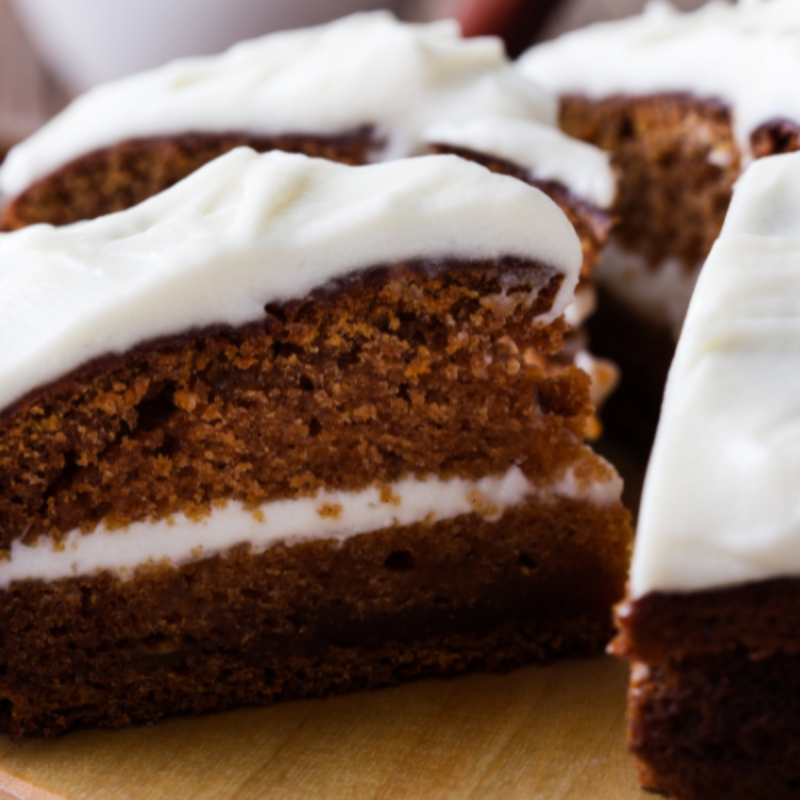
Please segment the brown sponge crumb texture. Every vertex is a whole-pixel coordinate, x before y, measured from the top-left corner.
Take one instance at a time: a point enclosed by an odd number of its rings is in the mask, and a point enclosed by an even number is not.
[[[566,133],[611,152],[620,175],[617,198],[613,210],[620,220],[614,234],[627,249],[642,254],[653,266],[667,256],[678,257],[689,269],[705,258],[719,232],[732,195],[732,186],[740,172],[740,154],[733,137],[729,109],[719,102],[680,94],[660,94],[641,97],[614,96],[597,101],[578,96],[562,97],[560,124]]]
[[[618,608],[619,634],[613,645],[616,653],[632,662],[632,678],[629,699],[629,749],[637,757],[643,786],[683,800],[714,798],[780,800],[797,797],[800,792],[800,645],[796,634],[800,620],[800,580],[781,579],[684,594],[652,593]]]
[[[667,258],[677,259],[689,272],[704,261],[719,234],[732,194],[732,188],[741,171],[741,154],[733,134],[730,110],[720,101],[682,94],[656,94],[640,96],[612,96],[598,100],[572,94],[561,98],[561,125],[565,132],[610,152],[619,176],[618,193],[612,211],[616,219],[614,238],[627,250],[641,255],[655,269]],[[613,289],[605,290],[600,285],[598,311],[588,323],[594,351],[619,363],[622,377],[619,388],[604,408],[603,417],[609,431],[641,452],[649,452],[658,419],[665,381],[674,352],[675,334],[669,327],[613,296]],[[760,127],[751,135],[751,148],[756,158],[799,149],[800,128],[789,120],[771,120]]]

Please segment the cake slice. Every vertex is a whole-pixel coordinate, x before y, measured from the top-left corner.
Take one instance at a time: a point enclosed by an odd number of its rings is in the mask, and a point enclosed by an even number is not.
[[[167,66],[99,87],[82,96],[32,136],[13,149],[0,174],[0,190],[12,200],[2,220],[7,231],[38,222],[64,224],[124,209],[168,187],[205,163],[236,146],[247,145],[259,151],[278,149],[354,164],[391,160],[426,153],[430,127],[442,123],[458,127],[477,118],[527,122],[531,140],[512,151],[524,160],[519,167],[545,176],[597,212],[612,202],[616,183],[605,155],[565,136],[557,128],[557,100],[521,77],[506,58],[500,38],[462,39],[454,20],[420,25],[400,23],[388,12],[358,13],[323,26],[273,34],[237,45],[222,55],[176,61]],[[573,213],[584,211],[579,202]]]
[[[556,372],[565,364],[580,363],[592,374],[594,401],[599,404],[616,386],[616,368],[589,355],[581,324],[595,307],[591,274],[611,227],[610,207],[617,184],[606,153],[565,136],[556,126],[556,100],[518,75],[504,54],[500,39],[463,40],[454,22],[414,25],[400,23],[387,12],[357,14],[324,26],[276,34],[240,44],[221,56],[186,60],[98,88],[84,96],[14,150],[0,173],[0,190],[11,198],[2,218],[2,229],[12,230],[40,222],[66,224],[128,208],[166,188],[231,148],[244,144],[260,151],[280,149],[357,165],[435,152],[453,152],[538,186],[556,201],[579,232],[584,253],[581,289],[567,316],[573,329],[567,349],[549,366]],[[599,434],[599,423],[591,417],[588,430]]]
[[[302,156],[238,149],[209,164],[179,184],[130,210],[66,227],[36,226],[0,237],[0,661],[0,726],[8,732],[56,734],[78,724],[107,726],[312,695],[323,695],[476,668],[494,669],[601,650],[610,635],[610,606],[623,595],[631,533],[615,471],[581,442],[590,404],[587,375],[574,366],[552,375],[541,363],[560,349],[582,261],[580,242],[562,212],[541,191],[453,156],[434,156],[354,168]]]
[[[763,159],[750,166],[738,183],[725,224],[700,277],[672,367],[641,506],[628,601],[618,609],[620,632],[614,649],[633,664],[629,704],[629,747],[637,757],[644,786],[684,800],[717,797],[769,800],[797,797],[800,780],[800,539],[798,433],[800,393],[796,376],[800,347],[800,153]]]
[[[658,417],[667,372],[700,269],[720,231],[735,180],[753,159],[799,149],[800,101],[794,88],[800,78],[796,33],[800,20],[800,6],[793,0],[770,0],[756,3],[712,3],[692,13],[678,13],[668,2],[650,4],[641,16],[594,25],[533,48],[518,62],[521,73],[561,97],[560,124],[566,133],[610,151],[621,178],[613,212],[619,218],[611,244],[596,275],[601,296],[591,328],[594,350],[619,362],[622,374],[621,386],[605,415],[615,431],[650,446]]]

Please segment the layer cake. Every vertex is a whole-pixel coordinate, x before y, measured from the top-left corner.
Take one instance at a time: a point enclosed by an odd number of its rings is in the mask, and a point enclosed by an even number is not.
[[[575,366],[552,373],[546,362],[560,350],[582,263],[581,244],[564,214],[541,191],[454,156],[433,156],[354,168],[304,156],[236,149],[131,210],[60,228],[40,224],[0,237],[0,678],[0,728],[13,734],[56,734],[76,725],[116,726],[185,714],[370,687],[475,668],[494,669],[602,649],[610,634],[610,606],[623,595],[631,533],[616,472],[582,443],[590,406],[588,377]]]

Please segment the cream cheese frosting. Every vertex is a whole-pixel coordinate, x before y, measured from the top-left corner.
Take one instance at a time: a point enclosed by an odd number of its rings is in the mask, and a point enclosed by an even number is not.
[[[738,182],[724,227],[699,277],[669,377],[660,424],[645,482],[630,585],[635,598],[654,591],[696,591],[785,576],[800,576],[800,314],[800,154],[790,154],[755,161]]]
[[[610,155],[594,147],[570,138],[556,128],[545,126],[525,120],[511,120],[494,117],[480,117],[465,122],[455,123],[446,121],[435,123],[425,130],[424,137],[428,142],[464,148],[500,158],[526,169],[531,178],[556,181],[571,188],[574,194],[601,208],[608,208],[615,198],[616,182],[610,164]]]
[[[222,55],[182,60],[90,91],[9,153],[0,173],[0,193],[14,197],[38,179],[79,156],[133,138],[203,132],[221,133],[337,135],[371,125],[379,144],[373,159],[384,160],[424,153],[424,132],[434,123],[444,121],[456,125],[476,117],[527,121],[537,140],[536,163],[545,164],[579,196],[583,186],[603,185],[613,178],[598,154],[589,165],[585,146],[548,133],[556,127],[557,103],[553,97],[520,76],[509,62],[497,38],[461,39],[456,22],[442,21],[426,25],[400,24],[388,11],[352,15],[325,26],[279,33],[238,44]],[[577,159],[598,173],[598,178],[588,178],[571,164]]]
[[[607,481],[582,482],[568,469],[559,479],[544,487],[533,485],[516,465],[503,474],[474,480],[459,478],[442,479],[433,475],[422,478],[407,477],[388,486],[372,486],[353,492],[322,490],[312,497],[278,500],[250,509],[235,501],[214,509],[199,522],[179,514],[165,520],[137,522],[125,528],[109,530],[102,524],[91,533],[72,530],[58,546],[43,536],[33,547],[14,541],[8,559],[0,560],[0,591],[21,580],[55,580],[109,570],[129,579],[137,568],[149,564],[164,563],[178,565],[224,553],[234,547],[249,544],[252,553],[259,553],[280,542],[289,546],[311,539],[342,541],[350,537],[391,527],[434,523],[474,512],[492,521],[532,497],[548,502],[562,498],[584,500],[603,507],[620,499],[622,480],[610,469]]]
[[[516,179],[498,175],[455,156],[429,156],[361,168],[277,152],[261,155],[243,147],[215,160],[172,188],[129,210],[63,228],[39,225],[0,236],[0,409],[97,356],[123,352],[150,339],[217,324],[240,325],[263,318],[265,304],[306,295],[309,291],[359,269],[422,258],[488,259],[506,255],[536,260],[565,276],[552,308],[539,318],[544,325],[562,315],[574,296],[582,259],[579,240],[563,213],[546,195]]]
[[[687,92],[697,96],[720,99],[732,108],[735,134],[743,153],[749,152],[749,134],[759,125],[777,118],[800,120],[800,94],[795,90],[800,78],[800,4],[795,0],[743,0],[735,5],[714,1],[694,12],[681,13],[668,3],[650,1],[642,15],[618,21],[596,24],[531,49],[517,63],[522,74],[557,94],[577,93],[596,99],[617,94],[640,95],[664,92]]]

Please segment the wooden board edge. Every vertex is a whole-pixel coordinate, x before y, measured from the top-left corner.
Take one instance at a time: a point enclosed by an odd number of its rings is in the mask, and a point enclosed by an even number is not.
[[[53,794],[37,787],[0,769],[0,800],[67,800],[61,796]]]

